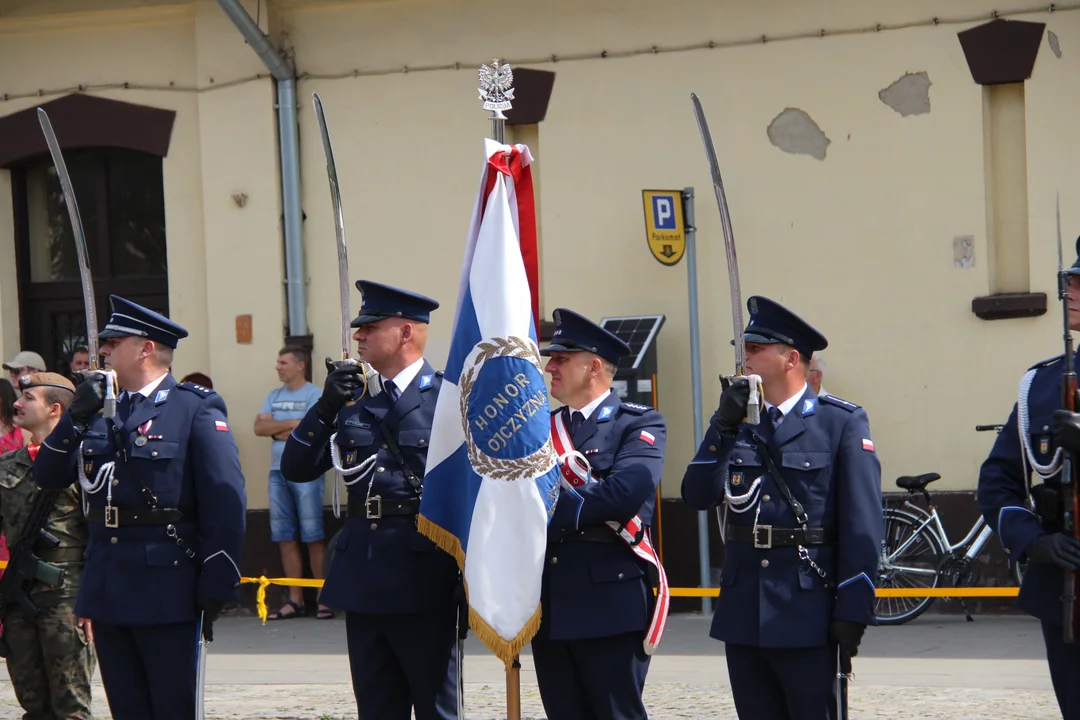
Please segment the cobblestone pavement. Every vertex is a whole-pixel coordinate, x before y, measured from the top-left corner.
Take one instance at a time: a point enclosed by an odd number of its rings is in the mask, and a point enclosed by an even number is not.
[[[952,616],[925,616],[903,627],[870,629],[855,665],[856,678],[850,689],[850,716],[861,719],[1046,720],[1060,718],[1048,679],[1038,624],[1024,617],[979,617],[973,624]],[[335,720],[356,718],[345,653],[343,620],[317,621],[306,619],[262,625],[254,618],[238,617],[221,620],[208,665],[207,718],[215,720]],[[722,644],[707,638],[708,620],[692,615],[678,615],[671,618],[667,636],[651,667],[644,697],[652,720],[691,718],[736,719],[726,675]],[[466,649],[466,713],[468,720],[491,720],[505,717],[505,677],[502,664],[471,637]],[[522,717],[536,720],[544,717],[529,654],[522,655],[521,686]],[[22,718],[5,673],[0,673],[0,720]],[[94,685],[96,719],[110,720],[101,684]]]

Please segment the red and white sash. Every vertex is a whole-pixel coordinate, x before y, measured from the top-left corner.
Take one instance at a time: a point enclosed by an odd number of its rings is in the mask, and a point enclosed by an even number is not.
[[[636,516],[624,525],[611,521],[605,522],[630,548],[637,556],[655,567],[658,575],[657,601],[644,641],[645,652],[650,655],[660,643],[666,624],[670,601],[670,593],[665,571],[639,516]],[[576,488],[598,481],[592,476],[591,466],[583,454],[575,449],[562,412],[556,412],[551,415],[551,437],[559,462],[562,477],[561,484],[565,487]]]

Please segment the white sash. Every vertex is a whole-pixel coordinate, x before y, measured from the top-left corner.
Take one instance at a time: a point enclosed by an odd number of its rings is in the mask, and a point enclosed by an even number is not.
[[[644,651],[650,655],[660,644],[665,627],[670,603],[670,593],[665,571],[639,516],[636,516],[624,525],[611,521],[605,522],[630,548],[637,556],[655,567],[658,575],[657,601],[644,641]],[[575,488],[598,481],[592,476],[591,466],[583,454],[575,449],[561,411],[551,414],[551,437],[558,458],[562,478],[561,483],[564,487]]]

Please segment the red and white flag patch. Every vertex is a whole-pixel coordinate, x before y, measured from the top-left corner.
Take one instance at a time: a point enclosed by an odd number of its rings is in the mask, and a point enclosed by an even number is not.
[[[229,430],[227,422],[219,420],[215,420],[215,429],[218,431],[227,431]]]
[[[875,448],[873,441],[869,439],[864,438],[862,441],[862,450],[874,452]]]
[[[655,436],[645,430],[641,430],[640,439],[646,442],[651,445],[655,445]]]

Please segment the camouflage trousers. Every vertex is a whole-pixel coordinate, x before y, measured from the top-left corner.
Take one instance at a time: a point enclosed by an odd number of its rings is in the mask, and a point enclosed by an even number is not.
[[[10,648],[7,667],[16,697],[25,712],[22,720],[92,720],[90,682],[96,668],[96,658],[92,646],[87,643],[83,630],[77,626],[73,610],[74,599],[49,607],[42,607],[39,615],[31,620],[18,606],[11,608],[4,619],[4,638]]]

